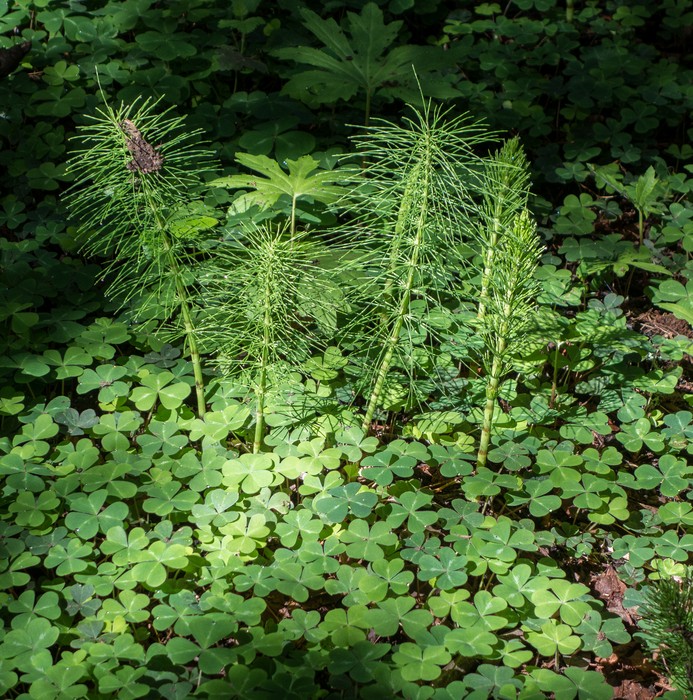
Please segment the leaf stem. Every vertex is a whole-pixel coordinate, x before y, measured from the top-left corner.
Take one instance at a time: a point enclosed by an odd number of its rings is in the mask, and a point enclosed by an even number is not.
[[[184,324],[184,332],[186,344],[188,348],[193,369],[197,406],[197,411],[199,418],[203,418],[206,412],[206,406],[204,392],[204,383],[200,353],[195,334],[195,329],[185,286],[183,282],[178,261],[174,253],[173,248],[166,234],[165,224],[160,218],[157,211],[157,222],[160,227],[161,237],[164,247],[164,251],[174,275],[176,290],[179,299],[180,309]]]
[[[503,363],[502,356],[506,347],[506,343],[505,338],[499,337],[497,341],[494,357],[486,389],[486,401],[484,411],[480,442],[477,454],[477,469],[486,466],[491,432]]]
[[[551,390],[551,394],[549,404],[549,408],[553,409],[554,408],[557,392],[558,373],[559,371],[558,363],[559,355],[560,348],[562,343],[558,340],[555,345],[554,354],[554,362],[552,382]]]
[[[638,214],[638,222],[639,242],[639,246],[643,246],[644,234],[644,223],[643,210],[639,207],[637,208]]]
[[[269,274],[265,279],[265,284],[263,304],[263,334],[259,379],[255,391],[257,403],[255,428],[253,446],[253,453],[258,453],[261,449],[265,428],[265,398],[267,386],[267,370],[269,362],[269,354],[271,339],[272,317],[272,284]]]
[[[494,216],[492,225],[489,232],[489,236],[484,253],[484,267],[482,275],[481,288],[479,298],[480,299],[478,307],[477,318],[482,321],[485,316],[486,308],[488,301],[488,290],[493,270],[493,262],[498,241],[501,230],[500,220]]]

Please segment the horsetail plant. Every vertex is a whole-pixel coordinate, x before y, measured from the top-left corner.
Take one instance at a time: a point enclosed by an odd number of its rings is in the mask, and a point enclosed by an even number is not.
[[[531,316],[538,285],[532,278],[541,252],[535,225],[530,220],[526,209],[529,183],[528,163],[518,138],[511,138],[487,162],[481,178],[483,196],[475,232],[482,260],[481,278],[476,322],[485,341],[486,353],[484,360],[487,377],[481,435],[477,458],[478,467],[485,467],[501,377],[508,369],[507,357],[514,352],[513,344],[520,340]]]
[[[106,291],[123,306],[136,302],[135,316],[145,318],[163,306],[165,317],[179,333],[181,328],[193,367],[198,416],[205,415],[204,379],[196,334],[192,268],[197,264],[189,247],[199,232],[215,225],[217,220],[191,205],[190,192],[212,166],[212,154],[194,145],[191,140],[201,132],[184,132],[183,119],[155,113],[157,103],[145,102],[114,109],[106,103],[80,130],[79,138],[83,147],[73,152],[68,168],[75,176],[75,183],[66,197],[72,213],[80,222],[80,234],[87,238],[83,246],[87,253],[113,257],[107,271],[115,276]]]
[[[693,567],[686,567],[683,575],[679,577],[664,577],[647,586],[643,594],[643,604],[639,606],[638,613],[641,619],[637,622],[641,630],[636,636],[641,637],[646,647],[653,655],[674,686],[689,698],[693,691]]]
[[[446,114],[429,104],[399,125],[379,120],[354,139],[365,166],[363,182],[356,190],[349,209],[364,220],[372,266],[369,307],[362,342],[353,344],[376,349],[379,357],[375,363],[362,428],[367,433],[382,402],[389,372],[395,360],[413,372],[415,363],[414,336],[434,333],[425,320],[428,313],[456,294],[453,272],[464,263],[458,246],[468,236],[469,218],[473,200],[472,193],[480,160],[473,151],[474,146],[489,139],[489,132],[466,116],[445,120]]]
[[[304,233],[292,233],[290,224],[284,227],[267,222],[261,225],[247,229],[235,240],[227,240],[216,249],[213,263],[202,278],[207,291],[208,311],[206,325],[201,329],[218,354],[216,362],[225,375],[239,378],[244,385],[251,387],[255,397],[255,422],[253,453],[260,451],[265,433],[265,410],[268,391],[309,358],[313,350],[334,334],[337,310],[342,302],[342,293],[332,276],[339,273],[339,262],[329,270],[318,265],[327,250],[318,237],[310,241]]]
[[[526,209],[516,216],[511,229],[506,231],[496,244],[492,272],[489,277],[483,318],[477,320],[486,349],[484,360],[487,378],[482,426],[476,466],[481,469],[486,464],[497,399],[501,380],[511,367],[511,357],[516,351],[532,321],[539,287],[534,275],[542,249],[536,226]]]
[[[478,239],[481,247],[483,266],[477,313],[480,320],[485,316],[490,283],[493,274],[494,260],[499,242],[504,233],[510,230],[517,215],[526,207],[529,181],[528,165],[519,139],[516,137],[509,140],[488,161],[482,177],[483,181],[483,201],[479,211]]]
[[[255,225],[247,224],[238,235],[228,237],[216,251],[215,263],[207,272],[208,339],[219,353],[218,364],[225,375],[239,378],[244,385],[252,387],[255,398],[255,421],[253,453],[261,449],[265,431],[265,408],[268,391],[286,375],[308,359],[311,351],[324,344],[324,340],[334,334],[337,311],[344,299],[336,280],[344,267],[340,247],[334,240],[331,249],[325,246],[320,235],[310,237],[298,229],[299,207],[305,202],[333,203],[349,192],[343,183],[354,176],[350,168],[320,169],[318,161],[308,155],[280,164],[265,156],[240,153],[235,156],[238,163],[254,173],[233,175],[214,179],[209,186],[243,190],[228,209],[231,215],[256,207],[269,216],[270,221]],[[290,200],[289,208],[282,206],[281,198]],[[318,264],[330,258],[323,268]],[[284,223],[271,223],[282,218]]]

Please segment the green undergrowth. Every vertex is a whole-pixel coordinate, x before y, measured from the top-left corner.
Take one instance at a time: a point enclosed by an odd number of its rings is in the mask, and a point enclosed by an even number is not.
[[[693,507],[685,497],[690,485],[691,411],[682,410],[656,419],[636,391],[617,411],[623,427],[609,447],[594,448],[594,435],[611,436],[607,413],[564,409],[564,425],[555,430],[552,419],[526,424],[530,407],[515,407],[489,455],[489,468],[474,470],[474,458],[448,434],[433,440],[379,440],[354,427],[336,431],[330,438],[283,438],[270,453],[253,454],[233,448],[233,435],[248,422],[249,411],[223,382],[214,386],[210,409],[201,421],[184,403],[194,381],[191,366],[170,349],[103,362],[94,358],[122,351],[130,335],[126,326],[101,320],[79,332],[89,348],[55,358],[49,349],[42,354],[49,375],[77,374],[75,396],[58,395],[25,411],[15,395],[17,429],[3,443],[4,505],[2,590],[7,623],[2,647],[4,693],[24,686],[27,697],[270,697],[376,697],[541,697],[559,687],[569,697],[611,697],[612,689],[588,664],[630,640],[628,631],[590,586],[590,574],[612,566],[633,587],[647,578],[679,574],[693,547]],[[666,395],[668,378],[640,378]],[[99,409],[82,409],[83,397],[92,397]]]
[[[400,697],[404,698],[543,697],[559,688],[568,697],[613,697],[613,685],[593,664],[628,644],[635,629],[603,601],[594,582],[611,570],[630,588],[622,605],[638,605],[643,584],[683,574],[693,548],[690,455],[693,450],[693,412],[677,389],[690,339],[645,335],[628,327],[621,295],[594,296],[555,270],[550,252],[538,272],[538,327],[528,327],[499,393],[504,409],[496,413],[486,464],[478,465],[476,451],[486,381],[471,367],[476,343],[459,313],[441,327],[427,355],[459,359],[461,367],[430,382],[419,363],[412,377],[420,398],[405,411],[408,392],[398,395],[395,383],[377,413],[379,437],[364,433],[348,352],[331,346],[279,378],[266,398],[264,417],[268,430],[261,452],[250,452],[257,417],[243,385],[208,367],[204,418],[189,405],[195,383],[193,367],[177,347],[155,340],[156,319],[146,323],[139,315],[102,316],[109,307],[92,284],[101,271],[68,254],[59,257],[27,239],[3,244],[15,311],[6,317],[4,369],[8,382],[2,392],[3,570],[0,574],[5,626],[0,652],[4,693],[22,698],[195,697]],[[411,351],[426,342],[422,329]]]
[[[11,3],[0,1],[0,50],[30,41],[30,50],[0,83],[0,521],[0,696],[24,700],[141,698],[512,699],[623,697],[629,682],[673,700],[690,688],[688,583],[693,549],[693,407],[690,358],[693,354],[693,222],[690,114],[692,74],[685,52],[693,19],[686,2],[516,0],[510,3],[378,2],[185,2]],[[114,173],[134,207],[102,218],[88,203],[69,214],[64,192],[87,181],[91,160],[70,171],[65,163],[104,100],[115,109]],[[174,172],[168,134],[132,117],[162,161],[150,173],[135,166],[118,106],[158,102],[195,148],[168,202],[144,202],[148,181]],[[466,134],[468,150],[435,149],[442,132],[410,131],[431,97],[451,125],[486,123]],[[680,607],[669,616],[657,605],[661,591]],[[102,182],[100,203],[115,202],[114,189]],[[372,145],[390,148],[390,159],[378,161]],[[211,170],[197,143],[220,161]]]

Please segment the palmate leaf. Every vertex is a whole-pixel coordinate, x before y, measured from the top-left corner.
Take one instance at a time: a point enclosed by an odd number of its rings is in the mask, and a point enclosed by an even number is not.
[[[360,88],[371,94],[382,83],[406,67],[410,60],[399,51],[384,56],[386,50],[395,40],[402,24],[399,20],[385,25],[382,12],[374,3],[368,3],[360,15],[348,11],[346,23],[350,39],[334,19],[323,19],[317,14],[307,9],[301,13],[306,27],[326,46],[324,50],[302,46],[279,49],[275,53],[279,58],[292,60],[315,67],[317,70],[305,71],[292,77],[284,87],[284,92],[298,99],[319,104],[351,99]]]
[[[310,105],[316,105],[352,99],[360,91],[366,93],[365,122],[368,123],[371,99],[381,88],[391,98],[392,84],[415,85],[413,65],[422,77],[427,71],[424,94],[440,97],[450,97],[457,93],[431,72],[440,63],[437,59],[444,55],[432,47],[404,45],[388,50],[396,40],[403,23],[397,20],[386,25],[381,9],[375,3],[367,3],[360,14],[348,12],[344,30],[334,19],[324,19],[308,9],[301,12],[305,25],[324,45],[323,49],[301,46],[278,49],[274,53],[277,57],[314,67],[293,75],[284,86],[283,92]],[[419,94],[418,87],[412,94],[406,93],[406,99],[416,99]],[[402,96],[402,85],[396,85],[397,96]]]
[[[288,195],[294,202],[302,197],[309,197],[316,201],[326,204],[331,204],[349,191],[345,187],[335,184],[348,178],[351,173],[345,168],[329,171],[316,172],[320,165],[312,156],[306,155],[294,160],[289,159],[285,161],[288,173],[275,161],[263,155],[256,155],[245,153],[238,153],[235,160],[242,166],[261,175],[234,175],[215,179],[208,184],[213,187],[223,187],[231,189],[248,189],[253,190],[235,201],[233,209],[242,211],[254,205],[264,209],[271,208],[282,195]]]
[[[688,281],[685,287],[680,282],[673,280],[664,280],[654,292],[653,301],[657,306],[671,312],[678,318],[686,321],[693,327],[693,282]]]

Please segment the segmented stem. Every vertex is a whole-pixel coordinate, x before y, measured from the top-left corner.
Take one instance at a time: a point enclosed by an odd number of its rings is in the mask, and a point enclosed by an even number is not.
[[[391,331],[385,343],[385,350],[381,361],[362,425],[363,431],[368,432],[380,399],[398,342],[404,321],[408,313],[425,233],[430,191],[430,150],[427,148],[424,154],[414,167],[404,193],[397,222],[397,228],[393,253],[390,258],[390,265],[394,266],[404,230],[403,213],[407,213],[411,210],[414,193],[414,178],[419,181],[421,191],[415,236],[411,246],[407,277],[402,291],[398,308]],[[391,284],[388,280],[386,293],[391,293]]]
[[[188,348],[193,369],[198,417],[203,418],[206,412],[206,406],[204,390],[204,382],[201,358],[195,334],[195,329],[189,303],[185,295],[186,291],[179,270],[177,261],[171,251],[170,245],[166,242],[169,260],[175,275],[176,290],[180,300],[180,309],[184,324],[185,341]]]
[[[253,446],[253,453],[259,453],[264,438],[265,426],[265,399],[267,387],[267,375],[270,355],[271,329],[273,324],[272,315],[272,283],[269,275],[265,280],[265,284],[263,304],[263,341],[261,353],[259,378],[255,390],[257,404],[256,413],[256,421]]]

